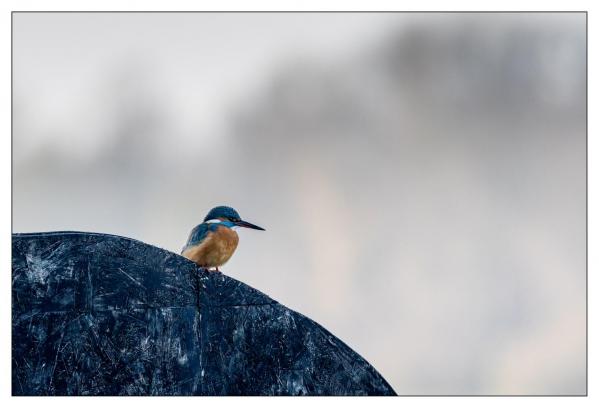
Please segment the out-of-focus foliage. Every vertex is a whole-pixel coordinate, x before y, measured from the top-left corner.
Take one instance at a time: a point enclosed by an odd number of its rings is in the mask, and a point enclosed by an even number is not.
[[[243,231],[238,251],[223,271],[271,294],[277,300],[318,320],[371,362],[402,394],[539,393],[585,393],[585,211],[586,51],[584,14],[483,14],[313,15],[309,14],[197,15],[72,16],[59,20],[41,15],[15,15],[14,230],[21,231],[78,229],[127,235],[176,251],[207,210],[217,204],[233,205],[245,217],[268,229],[263,235]],[[42,48],[53,39],[54,55]],[[67,40],[76,34],[89,42]],[[85,65],[86,51],[95,68]],[[304,33],[308,24],[317,37]],[[87,35],[79,26],[87,19]]]

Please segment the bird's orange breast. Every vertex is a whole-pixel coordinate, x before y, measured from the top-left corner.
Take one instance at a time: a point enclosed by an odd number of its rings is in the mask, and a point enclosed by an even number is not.
[[[226,227],[220,226],[214,231],[209,232],[205,239],[196,246],[186,249],[182,255],[195,262],[200,266],[209,267],[217,267],[222,265],[228,261],[233,254],[238,244],[238,236],[235,231]]]

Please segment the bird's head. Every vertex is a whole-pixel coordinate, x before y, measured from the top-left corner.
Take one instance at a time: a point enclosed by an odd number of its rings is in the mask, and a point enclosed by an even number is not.
[[[204,219],[204,223],[220,223],[228,227],[232,227],[236,226],[260,230],[264,231],[264,229],[256,225],[250,223],[246,221],[242,220],[238,212],[234,209],[230,207],[226,206],[219,206],[210,210]]]

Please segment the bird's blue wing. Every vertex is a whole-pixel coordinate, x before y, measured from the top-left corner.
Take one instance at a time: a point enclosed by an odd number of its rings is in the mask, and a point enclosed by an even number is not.
[[[213,228],[213,224],[202,223],[198,225],[192,230],[190,234],[187,242],[185,246],[183,247],[182,252],[183,252],[189,247],[198,245],[202,241],[205,239],[208,234]]]

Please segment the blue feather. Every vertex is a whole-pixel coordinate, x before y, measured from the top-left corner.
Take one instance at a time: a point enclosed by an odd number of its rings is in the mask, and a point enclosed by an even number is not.
[[[236,220],[240,220],[240,215],[236,210],[231,207],[225,206],[219,206],[210,210],[203,221],[209,221],[207,220],[222,218]]]
[[[196,226],[191,232],[189,236],[188,240],[186,244],[181,251],[183,253],[187,248],[195,246],[199,244],[208,236],[209,232],[214,231],[216,224],[203,223]]]
[[[208,236],[210,232],[216,231],[219,226],[230,228],[236,225],[230,221],[222,221],[215,223],[203,223],[198,225],[191,231],[190,235],[186,244],[183,248],[181,252],[182,253],[187,249],[198,245]]]

